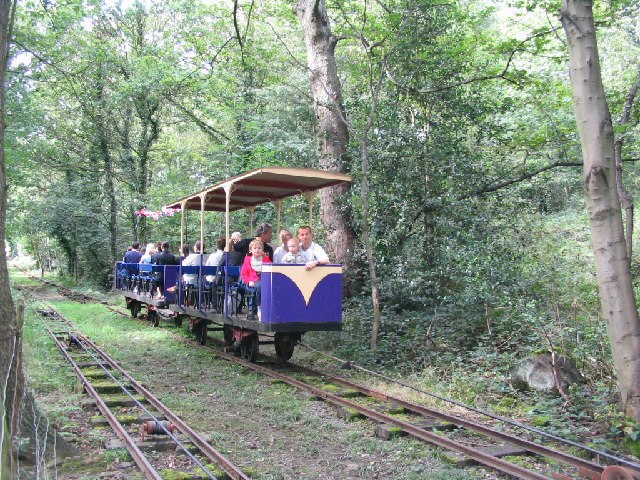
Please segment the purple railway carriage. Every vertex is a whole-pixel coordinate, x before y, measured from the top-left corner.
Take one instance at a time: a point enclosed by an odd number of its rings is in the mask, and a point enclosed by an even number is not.
[[[308,271],[301,265],[264,264],[261,277],[262,291],[261,315],[259,320],[248,320],[245,315],[237,313],[244,291],[242,285],[234,281],[239,274],[239,267],[220,266],[220,271],[214,266],[166,266],[116,263],[114,287],[123,293],[134,318],[145,306],[149,319],[157,326],[160,314],[172,316],[177,324],[181,324],[183,318],[188,318],[190,327],[199,343],[206,343],[207,331],[222,330],[226,343],[235,347],[236,353],[246,360],[255,361],[260,343],[273,343],[278,357],[285,361],[291,358],[295,346],[306,331],[339,331],[342,325],[342,267],[338,265],[320,265]],[[280,210],[283,199],[304,193],[309,203],[309,222],[311,226],[313,191],[352,180],[348,175],[309,169],[266,166],[220,182],[201,191],[169,204],[168,208],[179,208],[182,212],[181,243],[184,243],[185,217],[186,209],[200,211],[200,240],[204,244],[205,212],[213,211],[225,213],[225,238],[230,239],[230,212],[245,209],[249,211],[249,231],[253,231],[253,210],[255,206],[274,201],[276,209],[275,233],[280,231]],[[273,334],[273,341],[259,341],[259,333]],[[152,298],[159,288],[164,298]],[[196,280],[188,282],[182,281],[185,274]],[[175,286],[175,291],[166,289]]]

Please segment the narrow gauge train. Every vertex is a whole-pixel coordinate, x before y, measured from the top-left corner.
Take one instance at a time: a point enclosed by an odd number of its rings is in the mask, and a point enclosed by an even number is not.
[[[232,281],[238,277],[240,268],[222,264],[218,273],[216,266],[197,266],[136,264],[116,262],[114,274],[114,289],[124,295],[133,317],[137,317],[143,307],[147,309],[148,318],[157,326],[161,315],[171,317],[178,326],[188,317],[190,328],[198,342],[205,345],[208,331],[221,330],[226,344],[235,346],[235,352],[246,360],[254,362],[257,357],[260,343],[273,343],[278,357],[283,361],[289,360],[297,343],[306,331],[340,331],[342,324],[342,265],[320,265],[308,271],[304,265],[264,264],[261,277],[262,295],[260,319],[251,320],[237,313],[245,291],[240,283]],[[283,199],[301,194],[306,196],[309,206],[309,224],[311,226],[313,191],[352,180],[346,175],[310,169],[278,167],[268,167],[253,170],[223,181],[172,203],[167,207],[181,210],[181,245],[184,241],[186,209],[200,211],[200,241],[204,246],[205,211],[225,212],[225,238],[230,239],[230,212],[246,208],[249,213],[249,230],[253,231],[253,212],[257,205],[274,201],[276,212],[276,232],[280,231],[280,212]],[[259,341],[259,333],[273,334],[273,341]],[[159,288],[163,296],[155,299],[153,294]],[[196,280],[185,281],[184,276]]]

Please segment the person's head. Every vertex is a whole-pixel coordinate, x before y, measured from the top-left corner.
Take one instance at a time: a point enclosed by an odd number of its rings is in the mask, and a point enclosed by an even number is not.
[[[260,239],[262,242],[266,243],[271,241],[273,231],[271,225],[267,223],[263,223],[257,227],[255,237]]]
[[[196,241],[193,248],[193,252],[197,254],[201,253],[202,251],[203,246],[201,242],[199,240],[197,241]]]
[[[156,252],[160,252],[162,249],[163,242],[162,241],[158,241],[155,246]]]
[[[181,253],[184,257],[188,256],[190,251],[191,247],[188,243],[184,244],[183,244]]]
[[[288,244],[288,240],[292,238],[292,233],[288,230],[284,229],[280,231],[279,236],[280,239],[282,244],[283,245],[287,246]]]
[[[296,255],[299,251],[299,241],[293,238],[290,238],[287,243],[287,248],[289,253]]]
[[[227,244],[227,252],[231,252],[235,251],[234,245],[236,242],[232,239],[231,238]]]
[[[262,258],[264,252],[263,248],[263,244],[262,241],[256,239],[256,240],[251,241],[249,245],[249,251],[253,257],[258,258]]]
[[[167,253],[170,249],[170,245],[168,241],[166,241],[162,243],[161,248],[163,251],[167,251]]]
[[[152,243],[148,243],[146,246],[145,254],[148,255],[155,253],[155,245]]]
[[[242,239],[242,237],[241,233],[236,231],[237,232],[233,232],[231,236],[231,241],[234,243],[236,243]]]
[[[224,250],[224,249],[226,242],[226,238],[224,237],[219,237],[216,241],[216,246],[217,250]]]
[[[300,226],[298,229],[298,239],[301,244],[303,248],[308,249],[311,244],[313,240],[313,235],[309,226]]]
[[[140,246],[140,243],[136,241],[135,240],[132,244],[132,249],[134,250],[138,250]]]

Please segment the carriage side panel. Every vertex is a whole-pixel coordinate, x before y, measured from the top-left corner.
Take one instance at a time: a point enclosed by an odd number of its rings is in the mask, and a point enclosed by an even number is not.
[[[295,322],[314,323],[335,323],[340,324],[342,320],[342,267],[338,265],[327,265],[319,266],[307,271],[303,265],[264,265],[261,279],[262,285],[262,323],[291,323]]]
[[[167,303],[176,303],[176,295],[175,290],[167,291],[167,289],[176,285],[178,276],[179,265],[164,265],[166,266],[159,266],[164,269],[163,276],[163,294]]]

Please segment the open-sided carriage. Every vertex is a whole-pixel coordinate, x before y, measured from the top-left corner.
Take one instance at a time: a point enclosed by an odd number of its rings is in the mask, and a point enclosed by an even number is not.
[[[237,353],[246,360],[255,361],[261,343],[273,343],[278,357],[285,361],[291,358],[295,346],[305,332],[342,330],[342,267],[338,265],[320,265],[308,271],[304,265],[264,264],[261,277],[262,296],[260,317],[252,320],[238,313],[243,297],[249,294],[242,284],[236,280],[239,275],[239,268],[227,265],[216,266],[168,266],[122,263],[117,261],[114,274],[114,288],[125,296],[133,317],[137,316],[141,308],[146,308],[149,319],[157,326],[160,312],[169,313],[179,325],[183,318],[188,318],[191,329],[200,343],[206,343],[208,330],[222,330],[225,342],[234,346]],[[204,245],[205,211],[225,212],[225,238],[230,238],[230,212],[248,208],[251,231],[254,206],[274,201],[276,210],[276,233],[280,230],[280,212],[282,200],[295,195],[306,194],[309,204],[309,225],[311,221],[312,191],[352,180],[349,176],[317,170],[279,167],[269,167],[254,170],[223,181],[168,205],[168,208],[178,208],[182,211],[181,242],[184,242],[185,210],[200,210],[200,240]],[[273,340],[259,340],[259,334],[272,335]],[[191,280],[185,281],[183,275]]]

